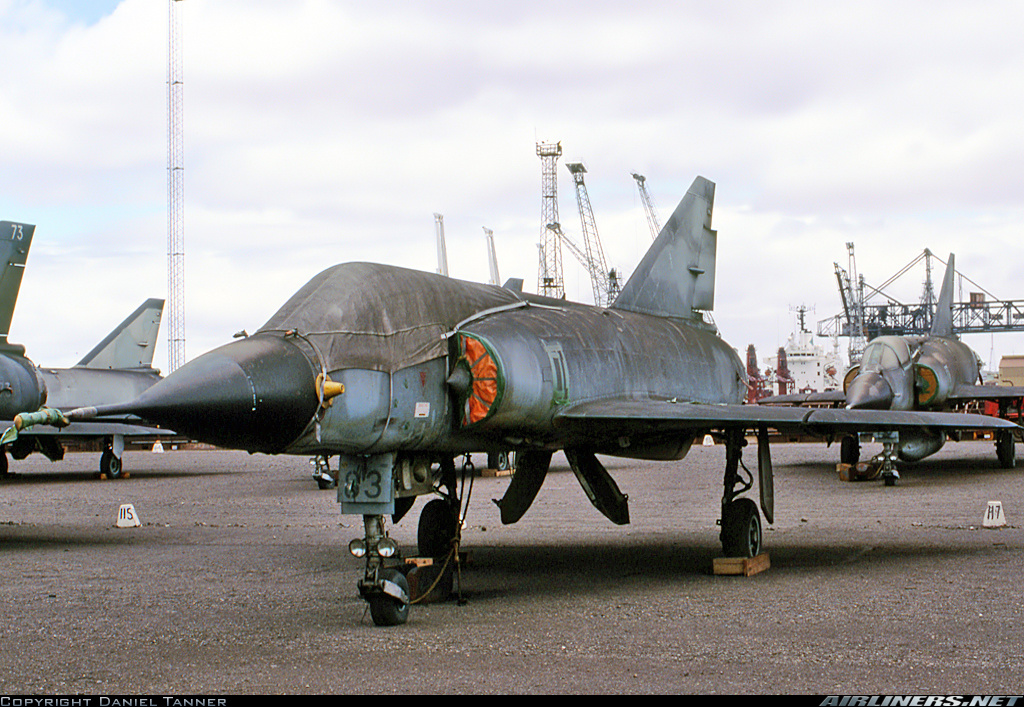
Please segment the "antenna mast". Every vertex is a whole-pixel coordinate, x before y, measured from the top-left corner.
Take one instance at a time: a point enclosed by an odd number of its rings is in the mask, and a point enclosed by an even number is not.
[[[169,310],[168,335],[169,355],[168,360],[169,372],[173,372],[184,363],[185,351],[183,304],[184,270],[183,203],[183,175],[182,56],[180,44],[180,28],[179,0],[169,0],[169,13],[168,124],[168,228],[167,243],[168,265],[168,296]]]

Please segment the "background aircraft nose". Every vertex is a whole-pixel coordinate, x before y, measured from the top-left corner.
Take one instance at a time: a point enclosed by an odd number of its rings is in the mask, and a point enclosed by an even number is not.
[[[866,372],[858,375],[851,382],[846,392],[846,404],[849,409],[890,409],[894,398],[892,388],[881,374],[873,372]]]
[[[187,363],[149,389],[130,405],[132,412],[193,439],[228,448],[272,453],[281,451],[299,436],[318,410],[318,400],[315,382],[316,371],[308,358],[293,342],[276,335],[258,334],[213,350]]]

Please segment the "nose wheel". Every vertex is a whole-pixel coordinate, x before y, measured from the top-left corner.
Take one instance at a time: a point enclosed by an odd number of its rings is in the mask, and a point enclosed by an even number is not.
[[[374,624],[378,626],[394,626],[406,623],[409,613],[410,591],[406,577],[397,569],[393,568],[380,570],[380,590],[367,596],[370,613]]]

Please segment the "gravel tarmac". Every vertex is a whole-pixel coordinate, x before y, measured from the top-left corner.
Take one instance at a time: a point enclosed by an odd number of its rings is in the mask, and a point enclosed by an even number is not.
[[[837,449],[817,442],[774,445],[776,518],[764,533],[771,569],[750,577],[713,575],[725,448],[696,446],[682,462],[603,461],[630,499],[631,525],[615,527],[592,507],[560,454],[537,500],[518,525],[502,526],[493,499],[502,497],[510,477],[476,477],[464,529],[460,595],[446,602],[414,605],[405,626],[376,628],[356,590],[363,564],[348,553],[347,542],[361,534],[361,519],[339,516],[334,490],[318,490],[306,458],[265,456],[218,450],[125,453],[126,480],[97,479],[98,454],[75,453],[54,464],[37,455],[10,465],[14,474],[0,482],[1,613],[0,694],[915,694],[1020,694],[1024,685],[1024,632],[1021,571],[1024,566],[1024,472],[999,468],[991,440],[951,443],[925,462],[903,466],[900,484],[886,488],[881,481],[843,482],[836,472]],[[404,521],[388,529],[406,555],[414,555],[420,499]],[[1000,500],[1008,525],[997,529],[981,527],[989,501]],[[118,508],[133,503],[142,527],[117,528]],[[757,473],[752,446],[744,460]]]

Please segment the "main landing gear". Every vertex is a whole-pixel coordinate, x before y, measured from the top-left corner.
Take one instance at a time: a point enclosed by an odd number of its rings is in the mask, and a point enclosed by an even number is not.
[[[100,460],[100,474],[109,479],[121,479],[123,474],[122,458],[124,450],[124,439],[122,435],[115,435],[104,439],[104,450],[101,455]]]
[[[739,496],[753,487],[753,477],[741,461],[742,447],[746,445],[743,429],[729,429],[725,433],[726,455],[720,538],[725,556],[749,558],[761,554],[763,537],[760,516],[757,505],[752,499]],[[762,506],[769,523],[773,522],[773,488],[771,464],[766,430],[762,428],[758,434],[758,464]],[[745,475],[740,476],[741,467]]]
[[[1009,430],[998,430],[995,443],[997,456],[1001,467],[1007,469],[1014,468],[1015,464],[1015,440],[1013,431]]]

